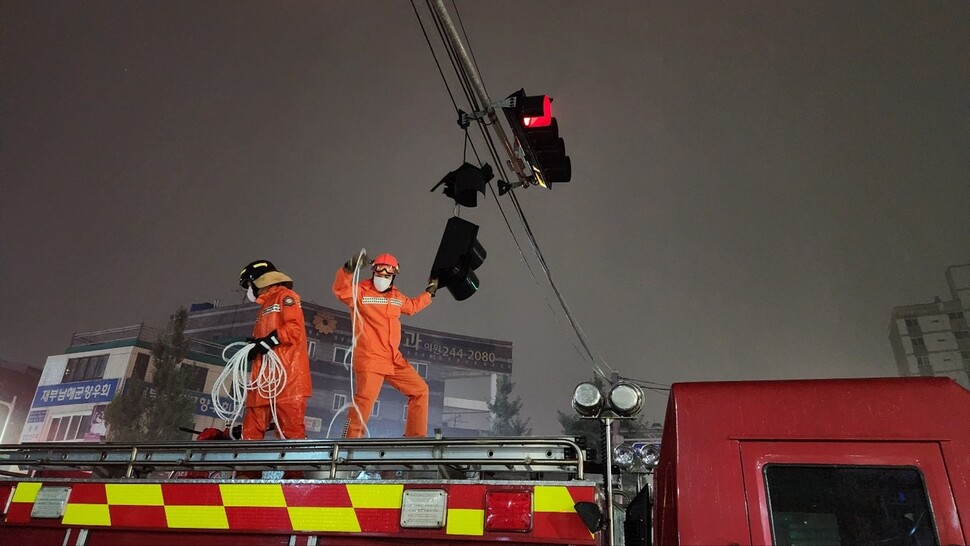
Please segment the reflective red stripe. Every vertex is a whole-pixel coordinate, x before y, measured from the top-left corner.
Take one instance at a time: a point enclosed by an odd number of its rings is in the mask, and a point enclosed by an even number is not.
[[[165,505],[184,506],[221,506],[223,503],[221,492],[218,484],[194,484],[188,487],[183,484],[162,484],[161,488]],[[73,495],[71,499],[73,502]]]
[[[325,484],[321,485],[313,484],[284,484],[282,488],[287,507],[353,507],[347,488],[345,484]]]
[[[137,527],[166,528],[168,527],[166,514],[164,506],[141,506],[119,505],[109,505],[109,510],[112,526]]]
[[[283,507],[225,507],[229,529],[236,529],[270,531],[292,531],[292,526],[287,508]]]

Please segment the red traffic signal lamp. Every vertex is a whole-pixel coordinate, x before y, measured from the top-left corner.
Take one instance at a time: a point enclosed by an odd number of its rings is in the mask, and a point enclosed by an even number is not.
[[[552,98],[546,95],[529,96],[521,89],[508,97],[510,105],[502,108],[526,160],[530,165],[537,184],[550,189],[552,183],[570,182],[571,177],[571,163],[566,153],[563,139],[559,137],[558,123],[552,114],[551,107]]]

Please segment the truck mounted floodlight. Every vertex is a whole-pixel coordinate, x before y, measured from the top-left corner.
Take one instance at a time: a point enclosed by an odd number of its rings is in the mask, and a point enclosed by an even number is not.
[[[621,382],[613,386],[610,390],[608,397],[608,402],[610,407],[618,416],[625,417],[631,417],[637,414],[642,407],[643,401],[643,395],[642,391],[637,385]]]
[[[572,400],[572,405],[574,409],[580,416],[587,417],[594,417],[598,415],[602,409],[603,403],[602,395],[599,389],[594,383],[588,382],[582,382],[575,388]]]
[[[613,452],[613,462],[619,467],[624,470],[628,470],[632,468],[637,461],[637,458],[633,448],[628,445],[618,445]]]
[[[658,446],[651,444],[643,444],[636,447],[636,454],[642,465],[649,471],[656,467],[659,461],[659,451]]]

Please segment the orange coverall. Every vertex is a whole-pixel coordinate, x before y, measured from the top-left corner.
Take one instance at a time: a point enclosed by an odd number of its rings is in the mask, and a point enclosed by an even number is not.
[[[287,439],[306,439],[304,418],[307,398],[312,395],[311,379],[307,349],[306,329],[299,295],[282,285],[274,285],[256,298],[260,308],[253,332],[253,338],[265,337],[276,329],[280,344],[272,349],[279,357],[287,375],[285,387],[276,399],[277,427]],[[249,390],[247,394],[245,415],[243,421],[242,438],[248,440],[262,440],[272,417],[268,399],[255,390]],[[263,355],[258,355],[253,363],[252,380],[256,378],[263,364]]]
[[[431,304],[431,295],[424,291],[417,299],[406,296],[393,286],[384,292],[378,292],[370,278],[359,282],[356,297],[357,307],[360,317],[357,321],[357,341],[353,355],[353,365],[355,384],[354,400],[359,410],[360,415],[352,408],[348,409],[348,419],[345,437],[356,438],[363,436],[363,424],[367,422],[376,399],[385,380],[408,398],[408,411],[405,429],[405,437],[425,437],[427,432],[429,390],[427,384],[404,357],[400,351],[401,333],[400,314],[413,315]],[[350,307],[352,314],[355,297],[352,284],[352,274],[340,267],[336,274],[332,290],[339,300]]]

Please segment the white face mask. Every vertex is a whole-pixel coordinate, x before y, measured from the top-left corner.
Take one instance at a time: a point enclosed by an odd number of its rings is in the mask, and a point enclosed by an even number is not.
[[[256,297],[254,293],[252,284],[250,284],[247,289],[247,293],[246,296],[248,301],[252,302],[256,302]]]
[[[392,282],[392,278],[373,276],[373,282],[376,289],[380,292],[384,292],[390,287]]]

